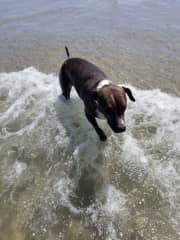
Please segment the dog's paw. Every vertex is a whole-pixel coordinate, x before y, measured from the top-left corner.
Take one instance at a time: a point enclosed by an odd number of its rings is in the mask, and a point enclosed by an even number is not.
[[[99,136],[101,141],[106,141],[107,140],[107,136],[103,133],[103,134],[100,135],[102,136]]]
[[[70,100],[69,99],[65,99],[67,98],[63,95],[59,95],[58,97],[59,101],[64,102],[62,103],[66,103]]]

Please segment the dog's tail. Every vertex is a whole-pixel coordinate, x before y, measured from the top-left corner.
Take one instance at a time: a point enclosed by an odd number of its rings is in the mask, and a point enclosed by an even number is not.
[[[70,56],[69,51],[66,45],[65,48],[68,59]]]

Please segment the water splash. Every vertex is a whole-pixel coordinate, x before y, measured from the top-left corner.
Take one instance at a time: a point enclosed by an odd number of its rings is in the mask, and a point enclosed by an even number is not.
[[[0,73],[0,159],[1,163],[0,174],[0,200],[3,207],[1,211],[1,232],[4,239],[10,225],[13,230],[8,233],[8,239],[13,239],[18,236],[19,240],[25,238],[62,239],[126,239],[139,238],[148,239],[152,237],[156,239],[178,239],[179,224],[180,170],[179,159],[180,155],[179,148],[180,141],[179,134],[180,130],[179,111],[180,99],[157,90],[141,90],[130,86],[137,100],[135,104],[128,103],[126,117],[128,129],[125,134],[114,134],[104,121],[99,123],[108,134],[108,140],[105,144],[100,142],[94,130],[87,121],[84,115],[82,103],[73,90],[71,102],[65,104],[57,99],[60,93],[57,77],[52,74],[46,75],[32,67],[16,73]]]

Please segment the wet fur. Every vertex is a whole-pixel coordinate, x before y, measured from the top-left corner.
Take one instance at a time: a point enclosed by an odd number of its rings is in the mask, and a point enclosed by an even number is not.
[[[62,90],[62,94],[67,100],[70,98],[70,94],[72,86],[74,86],[78,94],[84,103],[85,114],[88,120],[93,126],[99,136],[100,140],[105,141],[107,138],[104,132],[98,125],[96,120],[100,115],[104,116],[112,130],[117,133],[125,131],[124,118],[124,113],[126,109],[127,104],[126,93],[132,101],[136,101],[130,89],[125,87],[121,87],[114,84],[110,81],[106,84],[101,83],[108,79],[107,75],[99,68],[95,65],[91,63],[84,59],[78,58],[70,58],[69,50],[65,46],[66,53],[68,58],[62,65],[59,76],[60,85]]]

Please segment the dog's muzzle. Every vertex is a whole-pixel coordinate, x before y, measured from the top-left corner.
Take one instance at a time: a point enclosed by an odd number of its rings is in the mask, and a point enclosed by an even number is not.
[[[118,133],[126,131],[126,126],[123,126],[119,127],[115,127],[111,129],[116,133]]]
[[[108,121],[108,123],[112,129],[115,133],[118,133],[126,131],[125,121],[123,119],[119,119],[116,123],[111,123],[113,122]]]

